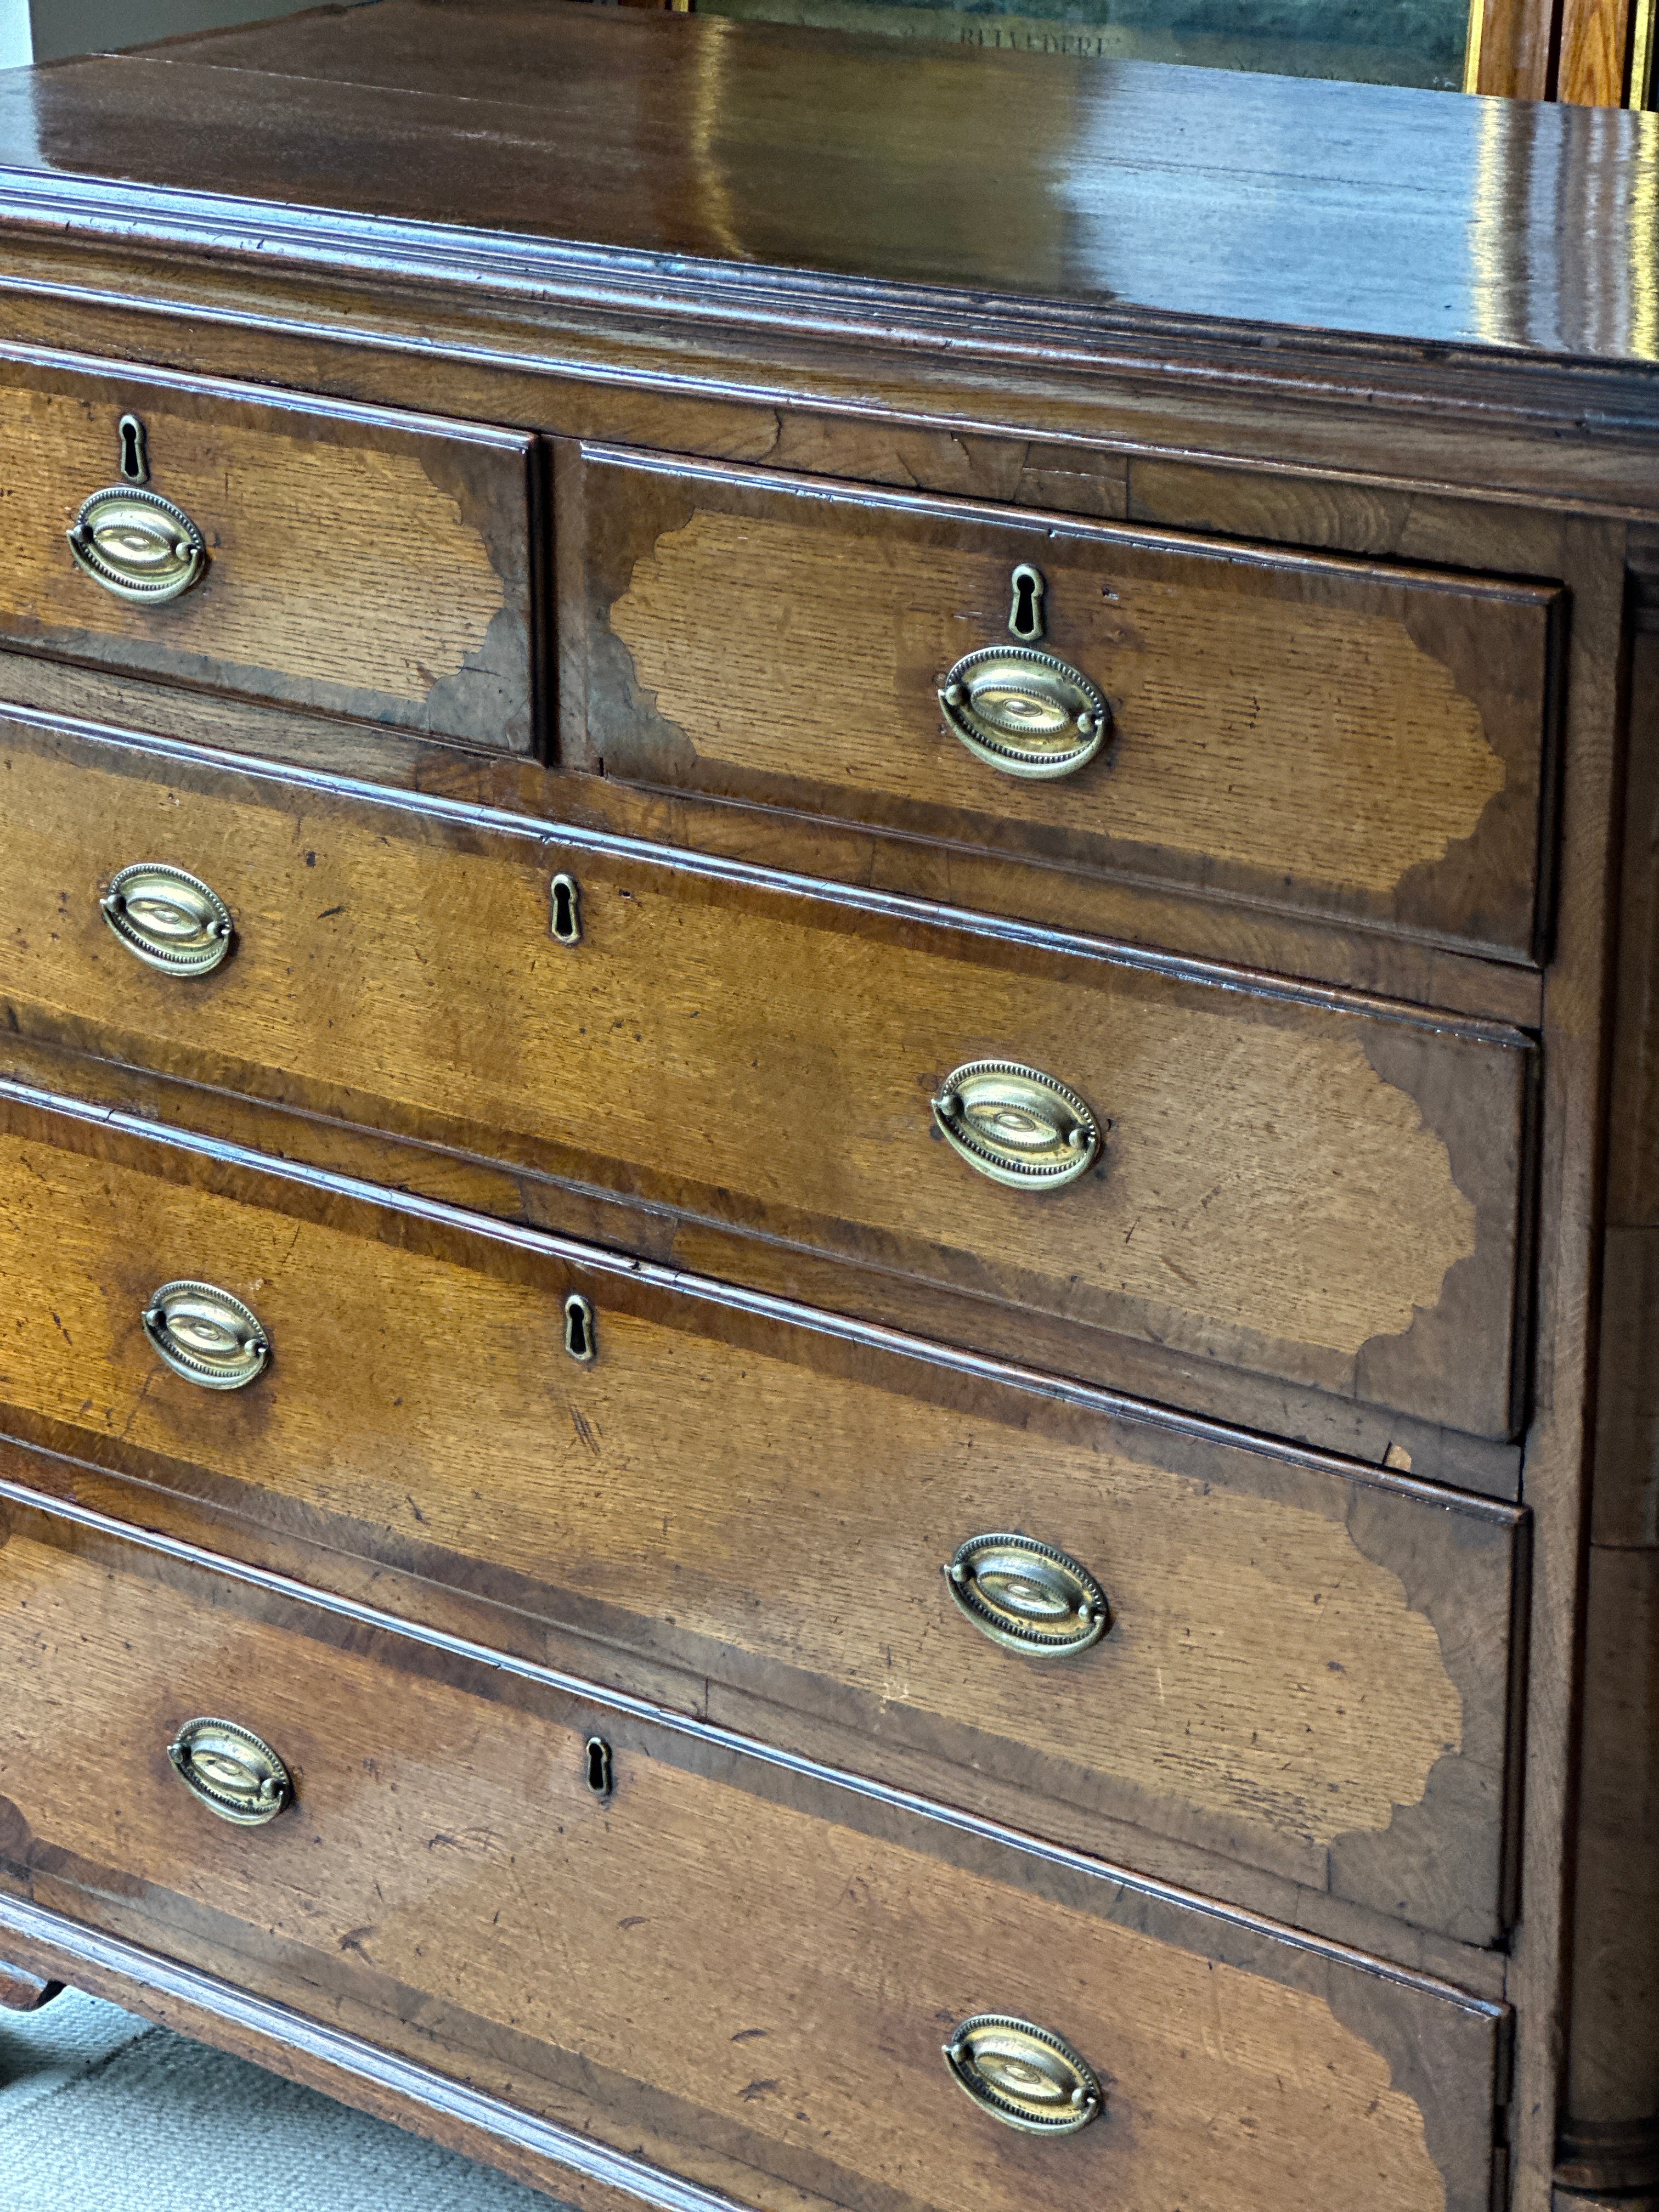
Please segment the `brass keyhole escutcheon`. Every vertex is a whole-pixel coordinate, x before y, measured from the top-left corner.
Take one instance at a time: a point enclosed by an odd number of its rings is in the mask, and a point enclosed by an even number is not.
[[[580,1294],[573,1292],[567,1297],[564,1306],[565,1347],[569,1357],[579,1364],[592,1364],[597,1355],[594,1310],[589,1300]]]
[[[283,1760],[266,1741],[240,1724],[222,1719],[200,1717],[185,1723],[167,1750],[170,1763],[191,1794],[217,1816],[236,1826],[259,1826],[275,1819],[294,1798],[293,1780]]]
[[[579,944],[582,933],[580,888],[575,878],[568,873],[561,872],[553,876],[550,887],[550,932],[556,941],[568,947]]]
[[[112,878],[100,901],[100,910],[113,933],[133,956],[161,972],[180,977],[209,974],[224,961],[231,948],[234,927],[228,907],[209,884],[185,871],[165,863],[143,862],[125,866]]]
[[[953,2079],[980,2108],[1009,2126],[1033,2134],[1061,2135],[1076,2132],[1097,2117],[1104,2104],[1101,2084],[1092,2068],[1068,2043],[1048,2030],[1018,2017],[986,2014],[962,2021],[942,2051]]]
[[[135,415],[129,413],[122,416],[118,426],[118,436],[120,452],[120,474],[127,483],[141,486],[147,483],[149,473],[147,448],[147,436],[143,421]]]
[[[1038,642],[1044,636],[1046,623],[1043,604],[1047,584],[1040,570],[1030,563],[1021,563],[1013,569],[1011,581],[1012,599],[1008,625],[1010,634],[1020,643],[1030,645]]]
[[[1017,1532],[979,1534],[962,1544],[945,1570],[951,1596],[964,1616],[986,1637],[1005,1649],[1039,1657],[1068,1657],[1088,1650],[1109,1632],[1112,1620],[1105,1595],[1096,1577],[1067,1553]]]

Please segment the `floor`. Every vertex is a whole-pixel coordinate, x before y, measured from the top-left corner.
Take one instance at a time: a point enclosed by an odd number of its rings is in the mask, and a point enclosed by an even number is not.
[[[272,2207],[325,2203],[331,2212],[550,2212],[553,2201],[324,2097],[76,1993],[68,1992],[33,2015],[0,2012],[0,2212],[272,2212]]]

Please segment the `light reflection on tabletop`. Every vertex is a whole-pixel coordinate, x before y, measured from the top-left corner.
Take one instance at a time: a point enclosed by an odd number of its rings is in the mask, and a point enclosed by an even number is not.
[[[0,76],[0,164],[70,197],[69,179],[96,179],[503,234],[1036,297],[1090,307],[1645,362],[1659,357],[1659,117],[1127,62],[894,43],[730,21],[553,6],[538,33],[558,66],[538,75],[509,52],[481,96],[458,101],[356,32],[376,9],[349,10],[328,33],[330,78],[272,75],[121,57]],[[648,75],[637,72],[639,37],[658,40]]]

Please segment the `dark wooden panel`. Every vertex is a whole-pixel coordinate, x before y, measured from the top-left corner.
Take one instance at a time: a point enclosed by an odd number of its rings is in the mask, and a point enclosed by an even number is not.
[[[1022,2208],[1054,2181],[1147,2211],[1176,2201],[1322,2209],[1334,2193],[1375,2212],[1486,2212],[1501,2014],[1491,2007],[1123,1878],[1070,1854],[1030,1855],[734,1751],[708,1732],[572,1698],[553,1684],[467,1660],[11,1509],[0,1568],[7,1673],[30,1692],[4,1737],[0,1863],[39,1902],[239,1982],[431,2063],[487,2090],[510,2079],[514,2100],[718,2186],[743,2173],[749,2203]],[[951,2022],[981,2008],[1026,2013],[1071,2038],[1103,2070],[1107,2116],[1060,2146],[1018,2136],[973,2114],[946,2076],[938,2049]],[[191,1712],[228,1711],[277,1746],[295,1773],[298,1803],[263,1830],[232,1830],[189,1802],[168,1769],[166,1744]],[[584,1740],[597,1729],[611,1745],[615,1791],[601,1801],[586,1789]],[[80,1787],[86,1772],[118,1777],[118,1792]]]
[[[0,567],[0,636],[83,660],[521,752],[536,740],[533,708],[535,475],[534,442],[522,434],[191,379],[159,378],[113,364],[47,362],[0,356],[0,436],[6,455],[7,559]],[[139,605],[113,595],[72,559],[64,534],[88,495],[120,483],[118,423],[131,410],[146,428],[151,489],[191,515],[210,549],[205,576],[180,599]]]
[[[1477,1943],[1496,1939],[1504,1912],[1511,1661],[1524,1516],[1307,1455],[1056,1400],[1040,1377],[974,1376],[744,1310],[727,1294],[678,1294],[597,1255],[443,1209],[439,1218],[261,1172],[212,1172],[198,1153],[115,1138],[15,1105],[0,1146],[0,1261],[18,1318],[0,1356],[0,1391],[13,1407],[140,1472],[281,1525],[297,1503],[324,1542],[501,1600],[728,1686],[1024,1789],[1037,1829],[1048,1799],[1140,1825]],[[959,1615],[942,1571],[968,1537],[1012,1528],[1059,1547],[1100,1577],[1114,1626],[1091,1652],[1043,1662],[996,1649]],[[235,1395],[205,1391],[161,1368],[137,1319],[162,1280],[210,1281],[251,1304],[275,1346],[271,1372]],[[584,1367],[563,1346],[563,1298],[589,1297],[597,1356]]]
[[[1588,1572],[1583,1601],[1583,1719],[1577,1791],[1571,2027],[1558,2175],[1564,2186],[1602,2195],[1659,2190],[1659,2023],[1653,1996],[1659,1970],[1659,1157],[1652,1131],[1659,1064],[1659,628],[1656,628],[1651,550],[1644,546],[1631,591],[1630,750],[1626,775],[1606,1231],[1602,1249],[1602,1308]]]
[[[1054,514],[1042,518],[600,448],[560,454],[562,758],[627,780],[690,787],[1249,898],[1532,958],[1536,947],[1540,820],[1562,595],[1551,588],[1138,533]],[[1022,781],[973,759],[941,721],[938,692],[963,654],[1008,643],[1012,571],[1036,563],[1044,580],[1042,647],[1095,680],[1112,707],[1114,733],[1098,757],[1062,781]]]

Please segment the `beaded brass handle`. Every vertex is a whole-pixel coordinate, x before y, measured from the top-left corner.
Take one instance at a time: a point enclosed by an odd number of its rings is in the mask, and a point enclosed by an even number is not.
[[[953,2079],[981,2110],[1012,2127],[1035,2134],[1060,2135],[1076,2132],[1099,2115],[1103,2101],[1099,2080],[1086,2061],[1060,2037],[1033,2023],[1012,2016],[987,2014],[969,2018],[959,2025],[942,2051]]]
[[[94,491],[83,503],[67,534],[70,551],[80,568],[112,594],[131,603],[161,604],[179,598],[200,580],[208,564],[206,542],[201,531],[185,511],[152,490],[131,485],[117,485]]]
[[[1057,1188],[1075,1181],[1091,1166],[1102,1143],[1100,1123],[1082,1097],[1055,1079],[1015,1063],[981,1061],[960,1066],[947,1077],[932,1107],[936,1123],[953,1148],[979,1172],[1009,1187],[1025,1188]]]
[[[1103,1591],[1095,1577],[1069,1555],[1036,1540],[1017,1534],[982,1534],[963,1542],[945,1570],[951,1595],[966,1618],[994,1644],[1030,1656],[1066,1657],[1090,1650],[1110,1628],[1110,1613]]]
[[[270,1352],[270,1341],[252,1310],[228,1292],[204,1282],[186,1279],[167,1283],[156,1291],[142,1316],[145,1334],[160,1358],[176,1372],[203,1388],[233,1391],[248,1386],[263,1372]]]
[[[168,1747],[167,1755],[177,1774],[195,1797],[217,1816],[236,1826],[263,1825],[276,1818],[294,1798],[292,1779],[283,1760],[264,1740],[235,1723],[200,1717],[185,1723]]]
[[[113,877],[100,901],[100,910],[113,933],[137,958],[164,973],[190,977],[210,972],[224,961],[230,949],[234,927],[228,909],[209,884],[185,871],[163,862],[138,862],[123,868]]]

